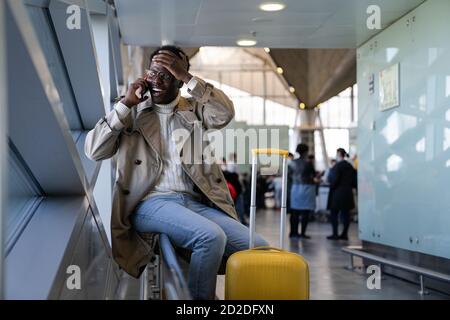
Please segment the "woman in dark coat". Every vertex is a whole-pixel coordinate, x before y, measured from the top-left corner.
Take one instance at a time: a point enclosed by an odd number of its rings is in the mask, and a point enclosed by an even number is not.
[[[337,151],[337,164],[331,169],[329,174],[330,190],[328,201],[328,208],[331,213],[332,235],[326,238],[333,240],[341,239],[344,240],[348,240],[348,231],[350,223],[350,211],[355,207],[353,193],[353,188],[356,188],[356,172],[352,165],[344,159],[348,155],[344,149],[340,148]],[[342,233],[338,236],[338,218],[340,212],[344,227]]]
[[[290,162],[290,171],[292,179],[292,185],[290,193],[290,211],[291,215],[290,220],[291,228],[289,237],[293,237],[310,238],[306,234],[306,230],[310,213],[315,210],[316,202],[316,185],[314,165],[307,159],[308,151],[308,146],[302,143],[297,146],[296,152],[300,155],[300,157]],[[299,217],[301,216],[301,234],[298,234]]]

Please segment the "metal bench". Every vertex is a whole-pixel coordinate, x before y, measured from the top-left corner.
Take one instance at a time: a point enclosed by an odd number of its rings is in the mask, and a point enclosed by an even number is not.
[[[426,278],[434,279],[447,282],[450,282],[450,275],[434,271],[429,269],[387,259],[380,256],[363,251],[363,248],[360,246],[348,246],[341,249],[344,253],[350,254],[350,264],[348,267],[349,269],[354,270],[353,257],[355,256],[371,261],[378,263],[380,266],[380,272],[382,264],[383,265],[410,272],[419,275],[419,280],[420,290],[417,292],[421,295],[425,295],[429,293],[426,290],[424,281],[426,276]]]
[[[146,233],[139,234],[149,245],[151,249],[150,252],[151,255],[150,260],[140,278],[140,296],[141,300],[190,300],[191,296],[184,276],[179,264],[176,252],[169,239],[166,234]]]
[[[191,251],[183,248],[176,248],[172,245],[168,236],[164,234],[148,233],[139,234],[149,245],[151,249],[151,258],[140,278],[140,296],[141,300],[158,300],[162,299],[169,300],[188,300],[192,299],[188,287],[180,262],[184,260],[185,264],[190,263]],[[223,259],[218,275],[225,274],[226,259]]]
[[[151,257],[149,262],[145,268],[140,278],[140,300],[160,300],[162,292],[162,283],[160,258],[159,241],[159,234],[153,233],[140,233],[141,238],[145,240],[149,244]]]

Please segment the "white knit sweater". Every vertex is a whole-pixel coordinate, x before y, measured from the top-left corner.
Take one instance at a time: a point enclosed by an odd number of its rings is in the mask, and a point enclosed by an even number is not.
[[[199,197],[199,194],[193,191],[194,183],[184,171],[177,151],[176,144],[172,136],[174,109],[177,105],[180,98],[180,93],[176,99],[168,104],[155,104],[154,107],[159,119],[160,124],[161,144],[161,157],[163,161],[163,169],[162,174],[154,189],[146,196],[141,200],[145,200],[153,196],[159,194],[177,193],[179,192],[191,194],[195,197]],[[119,102],[115,108],[122,118],[129,112],[129,108]]]

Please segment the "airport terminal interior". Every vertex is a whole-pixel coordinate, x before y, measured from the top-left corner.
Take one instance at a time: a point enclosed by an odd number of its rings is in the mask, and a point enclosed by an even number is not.
[[[137,231],[130,214],[154,205],[154,216],[164,210],[156,206],[158,197],[187,197],[184,193],[197,192],[211,209],[238,224],[246,243],[231,256],[223,256],[216,275],[214,299],[295,299],[287,294],[298,289],[302,300],[450,300],[450,38],[450,0],[27,0],[0,0],[0,299],[65,300],[196,300],[203,285],[193,281],[201,253],[192,239],[184,246],[176,235],[155,230]],[[138,121],[169,106],[169,101],[157,103],[169,80],[179,84],[173,117],[190,130],[189,141],[208,145],[197,164],[161,162],[153,144],[170,145],[162,136],[150,137],[156,126],[139,127]],[[237,281],[246,263],[262,273],[265,268],[257,265],[256,252],[270,260],[294,258],[299,265],[257,278]],[[273,248],[253,249],[255,231]],[[174,157],[184,162],[188,144],[186,139]],[[142,117],[125,129],[123,114]],[[156,189],[147,195],[140,187],[151,183]],[[211,222],[231,241],[227,230]],[[141,104],[127,105],[133,95]],[[171,186],[172,172],[181,172]],[[167,209],[164,216],[181,214]],[[194,139],[197,128],[205,134]],[[114,152],[104,151],[107,143]],[[135,85],[140,77],[145,85]],[[174,188],[179,183],[187,190]]]

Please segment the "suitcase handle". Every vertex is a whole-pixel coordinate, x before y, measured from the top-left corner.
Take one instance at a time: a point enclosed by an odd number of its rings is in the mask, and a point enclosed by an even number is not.
[[[281,156],[286,157],[288,156],[289,152],[288,150],[278,149],[252,149],[252,154],[255,155],[260,154],[264,154],[268,155],[277,154]]]
[[[249,241],[249,247],[250,249],[254,247],[255,234],[256,196],[256,185],[257,163],[257,155],[262,154],[266,154],[270,155],[274,154],[282,156],[283,160],[282,165],[282,199],[280,219],[280,248],[284,249],[285,245],[284,244],[286,214],[287,190],[287,157],[289,153],[288,150],[274,149],[252,149],[252,165],[251,188],[250,222],[249,230],[250,234]]]
[[[275,251],[281,252],[285,251],[283,250],[282,249],[270,246],[261,246],[259,247],[255,247],[251,249],[254,250],[273,250]]]

